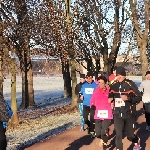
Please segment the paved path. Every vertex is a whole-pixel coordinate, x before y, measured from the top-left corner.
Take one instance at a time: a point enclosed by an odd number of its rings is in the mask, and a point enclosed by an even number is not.
[[[35,144],[30,147],[25,149],[26,150],[98,150],[102,149],[99,147],[99,139],[95,138],[95,139],[90,138],[86,131],[84,132],[79,131],[80,127],[78,126],[73,129],[68,130],[56,136],[50,138],[42,142],[38,143]],[[136,129],[137,134],[140,136],[141,140],[141,150],[150,150],[150,132],[145,131],[145,126],[146,126],[144,114],[143,115],[142,103],[140,103],[137,107],[138,113],[137,113],[139,117],[137,118]],[[110,131],[111,133],[109,143],[109,150],[115,150],[115,133],[113,123],[110,128],[111,129]],[[133,147],[132,143],[127,140],[125,136],[123,139],[124,149],[125,150],[133,150]]]

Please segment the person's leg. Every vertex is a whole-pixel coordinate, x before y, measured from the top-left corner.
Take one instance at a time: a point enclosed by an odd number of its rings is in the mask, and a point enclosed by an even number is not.
[[[100,120],[95,120],[95,129],[96,137],[100,139],[99,144],[100,148],[103,144],[103,142],[101,138],[101,133],[102,125],[102,121]]]
[[[95,121],[94,118],[95,110],[95,106],[92,106],[90,109],[90,131],[93,132],[94,132],[95,127],[95,123],[94,125]]]
[[[102,123],[102,128],[101,132],[102,140],[105,142],[103,143],[107,143],[108,142],[108,138],[107,134],[109,126],[110,126],[111,120],[103,120]]]
[[[124,124],[124,119],[120,118],[118,118],[118,117],[114,115],[114,125],[116,133],[116,149],[123,150],[122,136],[122,131]]]
[[[133,147],[136,149],[140,148],[140,138],[136,135],[134,133],[135,129],[135,125],[136,119],[135,117],[133,117],[125,119],[125,126],[127,138],[129,141],[133,142],[135,146]]]
[[[129,141],[132,141],[133,137],[134,138],[135,124],[135,117],[133,117],[125,119],[125,127],[127,138]]]
[[[147,113],[147,123],[150,128],[150,113]]]
[[[81,118],[81,131],[84,131],[84,124],[83,111],[83,103],[80,103],[78,104]]]
[[[0,150],[6,150],[7,144],[6,136],[5,133],[5,129],[4,131],[1,121],[0,124]]]
[[[147,125],[148,125],[148,114],[149,113],[145,112],[145,117]]]
[[[88,128],[90,128],[90,121],[88,120],[88,116],[90,112],[90,107],[88,106],[83,105],[83,113],[84,123],[87,124]]]
[[[101,138],[101,131],[102,125],[102,121],[98,120],[95,120],[95,130],[96,136],[97,138]]]
[[[145,116],[147,125],[146,130],[150,130],[150,126],[149,128],[150,124],[150,104],[149,103],[145,103],[147,104],[144,104],[145,110]]]

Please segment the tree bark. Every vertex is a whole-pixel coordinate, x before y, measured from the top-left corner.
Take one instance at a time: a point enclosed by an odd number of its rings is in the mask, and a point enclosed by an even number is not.
[[[76,71],[76,63],[74,59],[73,58],[70,60],[71,66],[71,72],[72,86],[72,107],[76,106],[77,108],[77,95],[75,93],[75,88],[77,84]]]
[[[17,111],[17,107],[16,92],[16,76],[15,63],[15,59],[11,59],[10,62],[11,77],[11,108],[13,112],[13,114],[11,118],[11,124],[14,128],[15,127],[19,124],[19,120]]]

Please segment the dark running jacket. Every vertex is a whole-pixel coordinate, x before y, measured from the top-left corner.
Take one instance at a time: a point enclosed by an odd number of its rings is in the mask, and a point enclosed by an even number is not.
[[[77,84],[75,88],[75,94],[78,95],[78,101],[76,102],[81,103],[83,103],[83,100],[80,100],[79,92],[80,92],[82,85],[83,84],[86,82],[81,83],[81,82]]]
[[[110,84],[109,98],[113,98],[114,104],[114,111],[113,109],[114,115],[115,115],[119,118],[129,118],[136,115],[136,104],[137,104],[142,100],[142,96],[140,90],[139,92],[138,88],[134,82],[130,80],[126,79],[125,79],[121,82],[114,82],[111,86]],[[121,102],[117,100],[119,99],[117,98],[120,98],[120,94],[122,95],[126,95],[128,98],[128,100],[124,101],[123,105],[119,107],[118,107],[117,103],[118,104]]]

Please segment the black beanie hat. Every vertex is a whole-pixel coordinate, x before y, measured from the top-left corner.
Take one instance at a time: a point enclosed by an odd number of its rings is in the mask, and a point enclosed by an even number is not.
[[[117,74],[124,76],[126,76],[126,72],[124,67],[120,66],[118,67],[117,67],[116,71],[116,75],[119,75]]]
[[[80,74],[80,78],[85,78],[85,74]]]
[[[114,72],[117,68],[117,66],[114,66],[113,70]]]
[[[150,74],[150,71],[147,71],[145,75],[145,76],[149,74]]]

